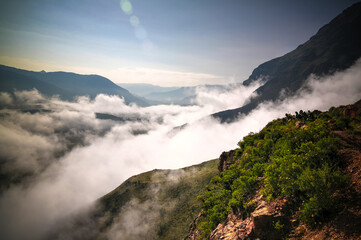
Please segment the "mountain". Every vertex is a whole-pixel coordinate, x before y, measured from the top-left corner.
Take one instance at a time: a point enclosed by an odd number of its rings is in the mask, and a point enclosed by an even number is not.
[[[30,90],[36,88],[40,92],[48,96],[56,95],[60,95],[64,99],[70,99],[76,94],[71,91],[60,88],[52,84],[45,82],[41,80],[35,76],[27,75],[21,70],[4,66],[0,66],[0,76],[1,80],[0,83],[0,91],[4,92],[12,92],[15,90]]]
[[[94,211],[78,217],[70,227],[71,229],[61,226],[47,239],[149,239],[155,239],[174,240],[183,239],[186,235],[190,224],[197,215],[201,208],[201,204],[196,198],[200,193],[204,193],[206,184],[208,184],[211,178],[217,174],[217,160],[212,160],[196,165],[176,170],[154,170],[131,177],[111,192],[101,198],[97,201],[97,205]]]
[[[308,77],[312,74],[319,76],[331,74],[336,71],[341,71],[346,69],[353,65],[357,59],[361,58],[361,3],[359,2],[346,9],[329,23],[321,28],[314,36],[291,52],[262,64],[255,69],[247,80],[243,84],[248,85],[261,77],[265,77],[267,81],[264,85],[257,89],[258,97],[254,98],[251,102],[239,108],[224,111],[213,114],[213,117],[220,119],[223,122],[230,122],[236,120],[240,113],[246,114],[253,110],[261,103],[267,101],[274,101],[293,94],[302,87]],[[281,92],[286,93],[281,96]]]
[[[198,90],[208,91],[211,90],[217,90],[221,91],[227,89],[227,86],[221,85],[198,85],[200,86],[188,87],[181,87],[174,90],[169,91],[153,92],[143,96],[147,99],[160,102],[164,104],[174,104],[186,106],[195,104],[196,95]]]
[[[163,87],[155,85],[149,84],[138,83],[134,84],[128,83],[116,83],[120,86],[128,90],[132,93],[139,96],[146,97],[146,95],[156,92],[166,92],[175,90],[179,88],[180,87]]]
[[[144,96],[148,99],[163,102],[161,103],[169,104],[190,105],[191,103],[188,99],[195,96],[195,87],[181,87],[174,90],[163,92],[153,92]]]
[[[219,159],[177,170],[154,170],[131,177],[114,190],[99,199],[94,210],[69,221],[49,235],[48,239],[181,239],[189,240],[202,239],[218,240],[223,239],[293,239],[334,239],[355,240],[361,237],[361,100],[349,106],[332,107],[329,111],[298,112],[294,115],[288,114],[283,118],[274,120],[258,133],[251,133],[238,143],[238,148],[221,154]]]
[[[173,104],[185,106],[191,105],[195,104],[196,95],[198,90],[206,90],[204,91],[211,90],[227,90],[231,86],[217,85],[202,85],[190,87],[162,87],[154,85],[148,84],[140,84],[142,83],[137,84],[119,83],[118,85],[127,89],[132,93],[147,100],[150,103],[154,105],[161,104]]]
[[[141,239],[180,239],[184,238],[189,227],[189,223],[195,218],[200,209],[200,205],[196,198],[199,193],[204,192],[204,187],[217,172],[217,160],[212,160],[201,164],[177,170],[155,170],[132,177],[110,193],[99,200],[103,208],[104,216],[109,216],[107,224],[113,223],[116,219],[112,216],[124,215],[127,210],[125,205],[136,202],[134,208],[140,207],[142,211],[140,212],[142,220],[139,224],[143,223],[153,224]],[[144,220],[149,219],[151,223]]]
[[[347,106],[333,107],[328,111],[298,112],[294,115],[287,114],[284,118],[274,120],[258,133],[251,133],[238,143],[238,148],[229,152],[225,152],[220,156],[218,166],[219,174],[213,178],[206,188],[206,193],[198,197],[202,202],[202,210],[192,223],[186,240],[205,239],[217,240],[222,239],[267,239],[271,240],[284,239],[361,239],[361,101]]]
[[[12,92],[15,90],[30,90],[36,88],[41,93],[47,96],[59,95],[61,99],[68,100],[72,100],[77,96],[88,96],[92,98],[101,93],[111,95],[116,95],[120,97],[124,97],[126,103],[135,103],[141,106],[146,106],[149,104],[144,100],[134,96],[127,90],[118,86],[108,79],[98,75],[83,75],[67,72],[44,72],[46,71],[37,72],[18,69],[6,66],[0,65],[0,78],[1,76],[0,87],[0,91]]]

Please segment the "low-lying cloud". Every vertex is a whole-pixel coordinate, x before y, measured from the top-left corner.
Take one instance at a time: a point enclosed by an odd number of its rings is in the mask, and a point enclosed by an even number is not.
[[[36,91],[16,92],[13,96],[5,93],[0,93],[0,118],[0,145],[1,173],[9,176],[8,183],[1,187],[0,204],[0,236],[4,239],[40,239],[45,237],[48,231],[56,225],[58,221],[89,206],[98,198],[112,190],[130,176],[153,169],[178,168],[195,164],[218,157],[222,151],[235,148],[239,140],[250,132],[257,132],[271,120],[299,110],[327,110],[330,106],[353,103],[361,98],[361,60],[348,70],[323,77],[310,76],[306,88],[281,102],[270,102],[262,104],[247,116],[241,116],[235,123],[221,124],[216,120],[206,116],[215,112],[240,106],[248,101],[257,85],[250,87],[241,86],[230,91],[217,92],[199,89],[197,97],[198,105],[184,107],[172,105],[165,105],[143,108],[133,105],[127,106],[121,98],[114,96],[98,95],[93,101],[86,97],[80,97],[74,102],[67,102],[54,98],[45,98]],[[146,120],[117,122],[118,121],[96,119],[96,112],[110,114],[115,116],[135,114]],[[187,123],[191,123],[173,134],[169,134],[176,127]],[[14,171],[19,173],[16,182],[11,175]],[[133,135],[137,130],[144,134]]]
[[[165,224],[168,219],[170,213],[175,209],[184,204],[184,199],[188,198],[183,196],[178,196],[178,198],[170,197],[172,188],[177,187],[177,184],[181,183],[186,184],[191,184],[191,178],[200,172],[195,168],[188,168],[186,169],[182,169],[170,171],[164,170],[151,173],[151,180],[146,189],[141,192],[146,195],[148,199],[141,201],[135,197],[126,202],[117,214],[113,219],[113,224],[105,231],[104,231],[98,235],[106,235],[110,239],[156,239],[161,224]],[[107,214],[106,213],[104,217],[105,219]]]

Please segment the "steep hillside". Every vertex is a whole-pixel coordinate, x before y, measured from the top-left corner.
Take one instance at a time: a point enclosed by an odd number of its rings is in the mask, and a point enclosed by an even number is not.
[[[353,105],[332,108],[327,112],[299,112],[294,115],[286,114],[285,118],[274,120],[258,133],[251,133],[240,141],[237,149],[222,153],[219,159],[177,170],[155,170],[131,177],[111,192],[98,200],[94,209],[69,220],[49,235],[49,239],[202,239],[340,239],[361,239],[361,100]]]
[[[131,177],[111,192],[98,200],[94,209],[78,216],[70,220],[71,224],[59,225],[59,228],[49,235],[48,239],[150,239],[162,239],[166,240],[177,239],[183,239],[186,235],[190,224],[197,215],[201,208],[201,204],[197,199],[197,195],[205,192],[204,188],[211,178],[217,174],[217,160],[212,160],[198,165],[176,170],[154,170]]]
[[[207,192],[199,197],[202,202],[202,212],[194,221],[186,239],[345,239],[361,239],[361,104],[361,100],[355,104],[331,109],[327,112],[305,112],[301,111],[295,115],[286,114],[285,118],[272,121],[260,133],[251,133],[240,141],[238,149],[221,155],[219,163],[219,175],[213,178],[206,188]]]
[[[178,170],[155,170],[132,177],[126,181],[112,192],[100,199],[103,213],[106,218],[105,225],[116,231],[122,232],[122,234],[128,234],[129,239],[184,239],[190,223],[199,212],[201,206],[196,197],[200,192],[204,192],[204,187],[217,172],[217,161],[213,160],[208,162]],[[140,209],[141,218],[133,222],[133,225],[125,222],[117,222],[119,216],[124,216],[136,209]],[[147,230],[136,232],[132,227],[136,228],[140,226]],[[129,222],[129,219],[124,220]]]
[[[299,46],[291,52],[262,64],[254,70],[249,78],[243,84],[248,85],[261,77],[266,78],[268,82],[256,90],[259,95],[246,105],[239,108],[225,111],[214,114],[213,116],[219,119],[223,122],[229,122],[234,120],[238,117],[240,113],[248,113],[257,107],[259,103],[266,101],[280,99],[280,94],[283,90],[286,94],[281,97],[292,95],[301,88],[307,78],[312,74],[319,76],[327,75],[336,71],[347,69],[355,63],[355,61],[361,57],[361,30],[361,2],[353,5],[345,10],[328,24],[323,27],[312,37],[305,43]]]
[[[126,103],[135,103],[141,106],[147,106],[148,104],[145,100],[135,97],[127,90],[118,86],[108,79],[97,75],[83,75],[66,72],[38,72],[28,71],[0,65],[0,75],[1,79],[0,84],[0,91],[12,92],[15,90],[30,90],[36,88],[38,91],[47,96],[58,95],[65,100],[72,100],[77,96],[89,96],[92,98],[101,93],[112,95],[117,95],[124,98]]]

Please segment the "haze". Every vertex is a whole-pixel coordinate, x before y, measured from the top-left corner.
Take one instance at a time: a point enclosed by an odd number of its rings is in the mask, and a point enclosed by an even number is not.
[[[312,1],[259,0],[253,1],[239,1],[235,0],[218,2],[214,0],[182,1],[103,0],[62,1],[48,0],[29,1],[25,0],[0,1],[0,64],[31,70],[60,71],[68,71],[87,74],[97,74],[107,77],[117,83],[150,83],[163,86],[191,86],[203,84],[223,84],[233,82],[241,82],[249,76],[252,70],[264,61],[283,55],[305,41],[345,8],[356,2],[352,0]]]

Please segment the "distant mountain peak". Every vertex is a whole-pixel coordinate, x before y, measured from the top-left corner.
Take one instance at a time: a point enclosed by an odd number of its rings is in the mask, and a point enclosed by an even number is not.
[[[30,90],[35,88],[41,93],[47,96],[59,95],[61,99],[68,100],[72,100],[79,96],[87,96],[94,98],[99,94],[115,95],[121,97],[123,97],[126,103],[135,103],[140,106],[148,106],[149,104],[144,100],[133,95],[127,90],[117,85],[105,77],[93,74],[91,75],[85,75],[69,72],[57,71],[59,72],[47,72],[43,70],[40,72],[29,71],[6,66],[0,65],[0,91],[11,92],[15,90]]]
[[[263,63],[253,70],[251,75],[243,84],[248,85],[257,80],[263,76],[267,76],[268,80],[265,84],[256,90],[259,95],[246,105],[239,108],[225,111],[213,114],[214,117],[219,119],[223,122],[230,122],[235,120],[242,113],[246,114],[253,110],[262,102],[280,99],[280,93],[287,89],[288,95],[293,94],[302,87],[308,77],[312,74],[319,76],[327,75],[337,71],[341,71],[346,69],[353,65],[361,56],[361,1],[346,9],[329,23],[319,29],[319,31],[306,42],[300,45],[294,50],[282,56]]]

